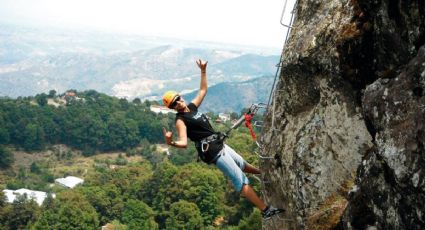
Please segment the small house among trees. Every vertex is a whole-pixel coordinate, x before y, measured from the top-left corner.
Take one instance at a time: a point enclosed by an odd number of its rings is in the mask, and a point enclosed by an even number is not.
[[[48,195],[48,193],[40,191],[36,191],[23,188],[16,190],[9,190],[7,189],[3,190],[4,195],[5,194],[7,202],[12,203],[13,203],[18,196],[25,196],[29,199],[31,199],[37,202],[37,204],[41,206]],[[55,194],[52,194],[52,197],[55,198]]]
[[[76,177],[72,176],[68,176],[64,178],[59,178],[55,179],[55,183],[56,183],[64,187],[69,188],[73,188],[79,184],[81,184],[85,181],[83,179]]]

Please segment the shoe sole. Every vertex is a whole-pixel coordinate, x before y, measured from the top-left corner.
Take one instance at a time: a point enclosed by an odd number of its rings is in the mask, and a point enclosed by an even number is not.
[[[268,220],[272,218],[274,216],[285,212],[285,210],[281,210],[283,211],[280,211],[273,213],[274,214],[267,217],[263,217],[263,220]]]

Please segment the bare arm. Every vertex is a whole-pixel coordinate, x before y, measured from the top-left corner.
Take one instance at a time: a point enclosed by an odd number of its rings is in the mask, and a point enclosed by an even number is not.
[[[178,148],[186,148],[187,146],[187,134],[186,127],[183,121],[179,119],[177,119],[176,122],[176,127],[178,134],[178,139],[177,141],[173,141],[172,138],[172,132],[168,131],[164,128],[163,127],[163,132],[165,140],[167,144]]]
[[[200,59],[197,61],[196,62],[201,71],[201,78],[200,85],[200,89],[197,96],[192,100],[192,104],[193,103],[198,107],[200,106],[203,100],[207,93],[208,88],[206,71],[207,63],[209,62],[205,62],[203,63]]]

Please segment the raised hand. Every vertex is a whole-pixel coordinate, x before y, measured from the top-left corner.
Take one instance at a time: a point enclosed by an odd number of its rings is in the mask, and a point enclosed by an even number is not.
[[[168,145],[170,145],[172,141],[172,132],[166,130],[164,126],[163,129],[163,133],[165,141]]]
[[[206,73],[206,69],[207,67],[208,61],[204,62],[203,63],[201,59],[198,59],[196,62],[199,68],[200,68],[202,73]]]

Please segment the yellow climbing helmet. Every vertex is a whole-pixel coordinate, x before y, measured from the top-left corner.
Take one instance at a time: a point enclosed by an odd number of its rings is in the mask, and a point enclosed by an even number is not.
[[[170,108],[168,107],[173,103],[174,99],[178,96],[178,93],[174,91],[167,91],[163,96],[163,103],[166,107]]]

